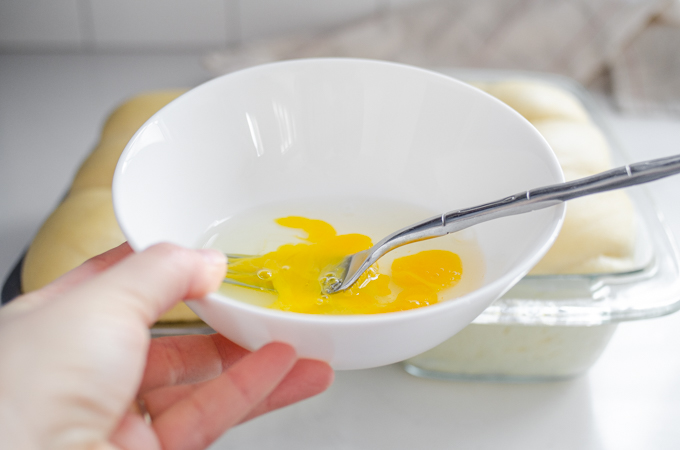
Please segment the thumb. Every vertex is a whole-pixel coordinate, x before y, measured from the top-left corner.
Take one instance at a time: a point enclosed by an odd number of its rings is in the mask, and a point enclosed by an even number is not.
[[[88,309],[93,308],[122,319],[140,319],[149,327],[165,312],[182,300],[202,297],[218,288],[226,273],[226,258],[224,254],[213,249],[192,250],[170,244],[158,244],[139,253],[133,254],[102,273],[79,285],[69,293],[69,300],[83,306],[86,302]]]

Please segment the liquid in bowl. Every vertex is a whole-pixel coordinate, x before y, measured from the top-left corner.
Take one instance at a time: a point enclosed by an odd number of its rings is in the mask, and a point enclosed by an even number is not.
[[[331,201],[312,199],[264,205],[214,222],[200,239],[199,246],[205,248],[213,248],[232,254],[262,255],[274,251],[284,244],[299,244],[307,237],[299,229],[278,225],[276,219],[293,216],[321,220],[331,225],[339,235],[357,233],[368,236],[374,243],[396,230],[438,213],[426,208],[390,199],[367,199],[345,198]],[[393,274],[391,268],[394,261],[401,262],[410,258],[424,257],[437,254],[434,250],[442,250],[460,257],[463,269],[458,283],[437,293],[437,302],[445,301],[465,294],[481,286],[484,276],[484,261],[473,231],[467,230],[450,235],[407,245],[392,251],[378,261],[378,273],[390,278],[388,295],[380,298],[379,307],[373,309],[369,306],[348,309],[308,308],[303,312],[341,314],[386,312],[405,288],[394,281],[400,272]],[[218,292],[224,296],[262,307],[273,307],[286,310],[277,299],[277,294],[223,283]]]

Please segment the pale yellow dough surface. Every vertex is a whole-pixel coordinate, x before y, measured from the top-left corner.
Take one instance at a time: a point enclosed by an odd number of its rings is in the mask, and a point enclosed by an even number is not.
[[[531,122],[540,120],[553,119],[575,122],[589,122],[588,114],[579,100],[569,93],[551,84],[538,81],[516,80],[503,81],[505,82],[488,83],[480,85],[482,89],[510,106]]]
[[[552,247],[530,273],[535,274],[566,274],[612,272],[620,272],[629,269],[634,264],[633,257],[635,229],[633,206],[624,191],[612,191],[606,193],[576,199],[568,202],[565,220],[561,231]]]
[[[25,293],[44,286],[92,257],[104,252],[125,242],[124,236],[116,224],[111,198],[111,189],[98,188],[82,191],[68,196],[43,224],[29,248],[25,258],[22,273],[22,286]]]
[[[625,191],[617,191],[568,201],[564,225],[556,241],[544,258],[533,268],[531,274],[569,274],[619,272],[631,269],[634,263],[635,217],[633,206]],[[495,96],[517,111],[533,124],[552,148],[568,181],[612,169],[611,152],[607,140],[603,133],[590,119],[587,112],[576,97],[564,90],[540,81],[512,80],[503,82],[480,84],[480,88]]]
[[[468,377],[514,378],[524,380],[571,377],[585,372],[597,359],[613,334],[617,324],[598,326],[529,326],[518,324],[472,324],[440,345],[407,361],[419,369]],[[635,213],[632,204],[625,191],[613,191],[608,193],[568,201],[564,225],[554,244],[544,257],[533,269],[532,274],[583,274],[627,271],[634,265]],[[579,101],[569,93],[543,84],[524,81],[482,85],[483,89],[496,95],[531,121],[554,150],[568,180],[580,178],[611,168],[610,151],[607,141],[598,128],[591,123]]]
[[[585,176],[590,175],[612,169],[612,164],[609,146],[605,137],[598,127],[590,123],[565,121],[552,119],[531,122],[546,140],[555,153],[561,166],[564,171],[572,170],[581,172]]]
[[[107,120],[101,134],[100,142],[79,168],[66,198],[53,212],[42,226],[30,246],[25,259],[22,271],[22,291],[27,292],[39,289],[89,259],[126,241],[118,225],[113,210],[111,196],[111,185],[116,164],[127,143],[134,134],[154,113],[184,92],[184,90],[169,90],[143,94],[133,98],[118,107]],[[184,304],[179,304],[161,317],[160,322],[176,322],[199,321],[198,317]]]

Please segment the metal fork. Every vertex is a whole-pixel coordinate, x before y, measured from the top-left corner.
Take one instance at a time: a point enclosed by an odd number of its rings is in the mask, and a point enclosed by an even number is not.
[[[260,257],[256,255],[239,254],[227,253],[227,276],[222,280],[226,283],[238,286],[255,289],[267,292],[276,292],[275,289],[265,282],[261,285],[255,285],[246,283],[239,281],[239,277],[244,276],[252,276],[254,272],[244,272],[234,271],[231,267],[237,263],[247,259]]]
[[[645,183],[680,173],[680,155],[676,155],[637,163],[620,167],[584,178],[530,190],[492,202],[464,209],[447,212],[406,227],[387,236],[369,249],[348,256],[331,271],[333,277],[324,277],[333,280],[322,287],[324,292],[330,294],[347,289],[353,285],[365,271],[381,257],[390,251],[407,244],[450,234],[493,219],[524,213],[553,206],[565,201],[584,196]]]
[[[553,206],[575,198],[645,183],[680,173],[680,155],[676,155],[627,165],[577,180],[537,188],[506,197],[499,200],[468,208],[447,212],[408,226],[385,237],[369,249],[347,256],[343,261],[323,275],[320,283],[322,292],[330,294],[345,290],[351,287],[370,266],[387,253],[399,247],[415,242],[439,237],[468,228],[474,225],[502,217],[520,214]],[[250,285],[233,278],[226,277],[224,281],[228,283],[271,292],[276,291],[265,283],[261,286]],[[229,262],[258,257],[253,255],[227,254]],[[227,275],[238,276],[234,271]]]

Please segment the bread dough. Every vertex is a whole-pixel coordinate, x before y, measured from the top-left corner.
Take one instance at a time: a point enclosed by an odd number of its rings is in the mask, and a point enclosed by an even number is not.
[[[566,171],[578,171],[585,176],[605,171],[612,168],[610,149],[606,139],[602,132],[594,124],[579,122],[570,122],[562,120],[542,120],[533,122],[533,124],[546,140],[555,153],[562,169]]]
[[[163,107],[186,91],[186,90],[177,89],[171,90],[151,92],[139,95],[127,101],[121,105],[110,115],[106,121],[101,134],[101,141],[106,141],[111,139],[129,141],[137,130],[154,114]]]
[[[551,84],[542,82],[525,80],[510,80],[504,82],[488,83],[479,87],[510,106],[531,122],[539,120],[554,119],[576,122],[589,122],[588,114],[581,102],[568,92]]]
[[[562,229],[553,245],[544,257],[532,270],[530,274],[573,274],[619,272],[630,269],[634,263],[633,258],[635,229],[633,205],[624,191],[611,191],[609,192],[579,198],[567,202],[567,211]]]
[[[111,197],[111,187],[114,171],[121,153],[134,133],[158,110],[182,94],[186,90],[173,90],[148,93],[136,97],[124,103],[113,112],[106,122],[98,145],[83,163],[76,174],[66,199],[59,205],[42,226],[32,242],[26,255],[22,270],[22,292],[29,292],[42,287],[91,258],[125,242],[125,238],[114,215]],[[159,322],[187,322],[201,320],[182,302],[160,317]]]
[[[171,323],[202,322],[200,318],[183,302],[177,304],[171,309],[165,313],[163,315],[158,321],[160,323]]]
[[[566,274],[615,273],[632,269],[635,263],[634,254],[636,231],[634,207],[625,191],[618,190],[575,199],[567,202],[565,219],[561,230],[555,242],[548,252],[530,272],[532,274]],[[610,150],[604,135],[592,124],[551,120],[536,122],[537,128],[554,150],[563,169],[566,181],[582,178],[611,169]]]
[[[471,324],[444,343],[407,361],[420,370],[446,373],[465,378],[485,377],[494,380],[499,378],[530,380],[570,377],[583,373],[593,364],[607,344],[617,324],[597,326],[528,326],[521,324]],[[564,224],[553,246],[530,273],[535,275],[611,273],[626,271],[634,267],[635,213],[631,202],[625,191],[612,191],[567,201]],[[566,91],[557,93],[553,89],[535,88],[526,83],[520,89],[515,82],[481,86],[487,91],[496,94],[532,122],[554,150],[568,181],[591,175],[611,168],[610,151],[605,137],[588,119],[576,98]]]
[[[39,289],[92,257],[118,246],[126,241],[116,222],[111,199],[111,189],[100,188],[85,190],[68,196],[42,225],[27,251],[22,270],[22,286],[24,293]]]
[[[634,263],[635,215],[633,206],[626,193],[621,190],[568,201],[564,224],[554,244],[545,256],[532,270],[530,274],[571,274],[619,272],[632,269]],[[503,82],[488,82],[477,86],[507,104],[529,120],[543,136],[555,153],[568,181],[592,175],[612,168],[611,154],[607,139],[599,128],[591,122],[587,112],[579,100],[568,91],[547,83],[524,80],[511,80]]]
[[[632,269],[635,263],[634,254],[636,232],[635,213],[633,205],[625,191],[612,191],[567,201],[564,224],[555,242],[548,252],[532,270],[530,274],[566,274],[615,273]],[[543,120],[534,123],[539,132],[544,136],[554,151],[563,170],[567,182],[611,169],[610,149],[605,137],[599,129],[590,123],[570,122],[559,120]]]
[[[117,163],[128,141],[124,139],[114,138],[99,142],[100,143],[81,165],[71,185],[70,192],[74,192],[94,188],[104,188],[111,189],[114,174]]]
[[[476,324],[472,323],[443,344],[406,361],[421,369],[439,372],[458,374],[465,378],[489,377],[493,378],[537,381],[536,378],[561,378],[579,375],[586,371],[598,358],[610,340],[618,324],[611,324],[599,326],[533,326],[494,324]]]

